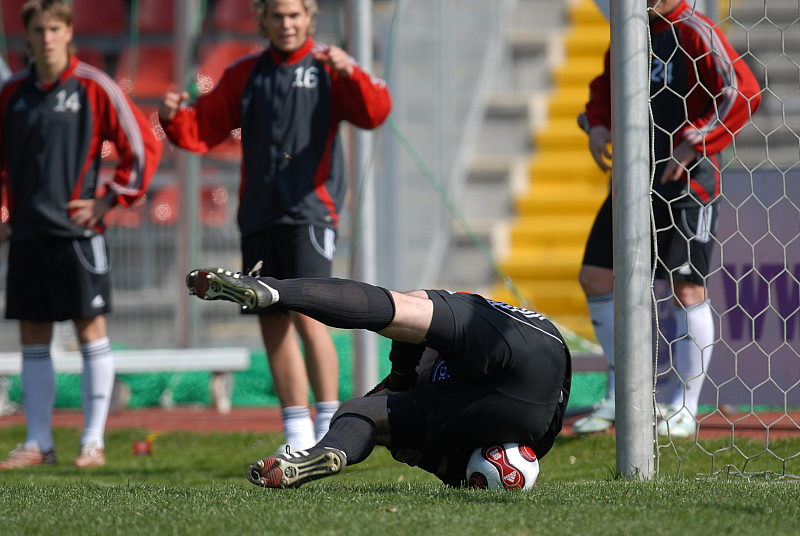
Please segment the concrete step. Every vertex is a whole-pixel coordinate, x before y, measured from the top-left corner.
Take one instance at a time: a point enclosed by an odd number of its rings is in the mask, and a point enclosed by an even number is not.
[[[547,151],[551,150],[560,151],[570,150],[579,151],[588,151],[588,139],[587,135],[577,124],[576,119],[554,119],[548,122],[543,129],[533,134],[532,146],[539,151]]]
[[[516,249],[512,251],[509,257],[502,262],[501,266],[506,273],[514,279],[531,278],[551,279],[566,278],[577,278],[581,261],[583,257],[583,246],[550,250],[534,249],[535,248]]]
[[[503,92],[493,94],[488,102],[476,149],[481,155],[496,155],[519,156],[529,154],[531,149],[530,141],[529,94],[520,92]]]
[[[536,184],[532,189],[530,193],[516,200],[517,213],[526,216],[544,216],[548,215],[570,217],[596,213],[607,193],[607,186],[604,191],[601,186],[593,186],[587,187],[583,185],[571,188],[567,185],[562,184],[542,185]]]
[[[603,58],[604,54],[610,43],[610,31],[609,26],[588,26],[572,27],[567,33],[565,40],[565,57],[570,58]]]
[[[556,247],[562,245],[579,246],[585,244],[587,238],[595,217],[593,213],[575,214],[567,216],[555,214],[525,215],[516,219],[511,230],[511,248]]]
[[[578,182],[589,184],[606,184],[608,180],[607,175],[598,168],[589,151],[583,150],[548,151],[533,157],[530,162],[530,168],[531,179],[533,184],[540,180],[550,178],[556,178],[566,184]]]
[[[592,56],[590,57],[585,57],[567,58],[563,65],[556,69],[554,76],[554,85],[561,88],[574,87],[578,89],[584,88],[596,77],[602,73],[603,67],[603,56]]]
[[[568,120],[575,121],[578,115],[583,112],[586,104],[589,98],[589,90],[588,85],[584,87],[579,87],[559,88],[552,92],[548,108],[548,115],[551,120]]]
[[[764,19],[771,21],[780,26],[785,26],[790,22],[797,20],[800,16],[800,6],[796,0],[770,0],[767,2],[745,1],[735,2],[729,9],[720,9],[720,18],[724,20],[729,17],[744,26],[748,27],[755,23]]]
[[[569,10],[569,18],[572,24],[583,26],[604,26],[608,27],[608,22],[592,0],[585,0],[572,6]]]

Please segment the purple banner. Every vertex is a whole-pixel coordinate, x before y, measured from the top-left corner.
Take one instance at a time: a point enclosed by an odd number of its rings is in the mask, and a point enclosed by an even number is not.
[[[724,174],[717,236],[718,242],[707,284],[716,324],[716,341],[707,379],[700,400],[701,405],[744,404],[800,407],[800,172],[756,171],[751,174],[745,171],[731,171]],[[669,357],[666,342],[674,337],[674,319],[666,296],[670,293],[667,285],[659,283],[655,289],[659,302],[657,309],[661,331],[659,350],[659,371],[669,370]]]

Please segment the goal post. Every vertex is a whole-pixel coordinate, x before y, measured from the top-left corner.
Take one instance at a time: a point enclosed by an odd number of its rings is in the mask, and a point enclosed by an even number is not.
[[[617,452],[617,471],[626,477],[648,479],[654,475],[653,406],[653,359],[648,355],[652,336],[651,320],[649,184],[650,168],[648,94],[648,18],[640,0],[618,0],[611,3],[612,144],[614,148],[613,185],[615,330],[614,334],[617,383],[616,398]]]

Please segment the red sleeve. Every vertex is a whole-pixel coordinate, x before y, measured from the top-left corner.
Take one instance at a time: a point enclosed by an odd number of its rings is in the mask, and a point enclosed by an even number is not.
[[[586,105],[585,110],[585,115],[589,128],[600,125],[604,126],[611,130],[611,92],[610,69],[610,50],[607,49],[604,60],[604,71],[592,81],[589,87],[590,91],[589,100]]]
[[[96,83],[96,116],[99,122],[98,139],[111,141],[116,147],[119,159],[114,175],[107,187],[115,193],[113,204],[130,205],[145,193],[158,167],[162,151],[162,144],[156,137],[146,117],[120,90],[114,82],[103,75],[94,79]]]
[[[181,109],[171,121],[159,120],[168,138],[181,148],[198,153],[205,153],[228,137],[231,131],[240,127],[240,112],[242,91],[250,73],[257,63],[259,56],[254,54],[228,67],[217,85],[208,93],[200,96],[192,106]]]
[[[337,74],[329,69],[332,79],[332,96],[334,121],[345,120],[360,128],[369,129],[375,128],[382,124],[388,116],[391,110],[391,99],[389,91],[384,81],[365,72],[355,65],[353,74],[348,78]]]
[[[681,130],[679,137],[692,143],[696,152],[708,155],[718,153],[730,144],[737,133],[749,120],[760,104],[761,99],[760,88],[753,74],[745,62],[735,51],[720,30],[709,21],[697,16],[686,20],[680,27],[680,41],[687,55],[690,74],[697,73],[699,84],[694,86],[687,96],[687,125]]]

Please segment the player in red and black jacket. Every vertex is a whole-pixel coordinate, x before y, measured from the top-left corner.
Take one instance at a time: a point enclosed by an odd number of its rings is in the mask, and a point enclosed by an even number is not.
[[[73,32],[71,7],[62,0],[29,0],[21,10],[32,64],[9,79],[0,91],[0,165],[3,196],[7,203],[8,221],[0,224],[0,242],[10,239],[6,296],[6,318],[19,320],[23,355],[22,374],[23,403],[27,426],[27,440],[0,466],[0,470],[55,462],[50,424],[53,404],[55,378],[49,349],[54,321],[73,320],[84,360],[83,391],[84,426],[77,466],[103,465],[103,434],[110,401],[114,372],[104,315],[110,311],[110,283],[103,222],[105,213],[116,204],[128,205],[143,195],[158,165],[162,149],[147,120],[104,72],[81,62],[71,53]],[[105,140],[115,144],[120,159],[109,185],[98,184],[102,147]]]
[[[260,260],[264,271],[282,277],[330,277],[334,248],[335,232],[347,185],[338,130],[342,120],[368,130],[379,126],[390,113],[391,99],[385,83],[362,70],[343,50],[314,43],[312,36],[317,8],[315,0],[268,0],[256,3],[262,35],[270,40],[268,48],[261,53],[245,56],[228,67],[214,89],[186,107],[187,93],[167,93],[158,114],[167,136],[182,149],[204,153],[228,137],[232,129],[241,128],[243,158],[239,196],[238,222],[241,235],[243,267],[247,272]],[[315,437],[324,434],[329,419],[338,404],[338,359],[326,327],[306,316],[264,312],[259,319],[283,413],[287,442],[298,449],[314,444]],[[317,430],[313,431],[307,406],[309,378],[317,401]],[[293,321],[303,340],[308,368],[308,377],[292,332]]]
[[[760,105],[760,88],[750,69],[715,24],[682,0],[648,0],[651,44],[650,89],[650,108],[652,115],[654,166],[652,187],[653,215],[657,232],[654,246],[658,256],[656,277],[671,281],[675,298],[679,340],[675,344],[675,367],[686,387],[677,391],[670,402],[669,423],[659,423],[659,433],[685,437],[695,434],[697,402],[710,359],[714,340],[713,320],[705,289],[717,220],[717,199],[720,194],[720,175],[717,154],[732,143],[736,135]],[[596,432],[610,427],[614,421],[613,296],[611,195],[599,211],[587,244],[579,279],[586,295],[595,332],[609,362],[609,388],[606,397],[596,412],[575,424],[576,432]],[[590,83],[590,99],[578,123],[589,133],[589,150],[602,171],[610,170],[611,100],[610,55],[606,52],[604,72]]]

